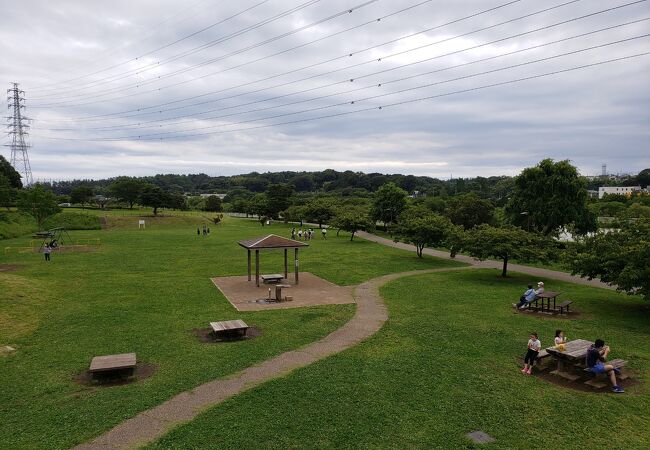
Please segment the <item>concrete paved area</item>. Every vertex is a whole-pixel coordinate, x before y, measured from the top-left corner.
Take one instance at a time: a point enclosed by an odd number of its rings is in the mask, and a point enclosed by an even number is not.
[[[216,277],[211,279],[215,285],[238,311],[255,311],[273,309],[293,308],[310,306],[354,303],[353,286],[339,286],[307,272],[299,272],[299,284],[295,286],[292,274],[281,283],[292,287],[282,289],[282,296],[291,296],[294,300],[287,302],[277,302],[269,303],[258,301],[268,298],[268,290],[271,289],[271,297],[275,299],[275,286],[271,284],[261,284],[258,288],[255,284],[254,277],[252,281],[248,281],[247,276]]]

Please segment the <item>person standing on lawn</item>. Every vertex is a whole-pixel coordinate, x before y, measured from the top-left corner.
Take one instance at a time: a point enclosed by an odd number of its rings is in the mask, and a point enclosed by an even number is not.
[[[532,375],[532,368],[541,348],[541,343],[536,332],[532,332],[530,336],[528,343],[528,349],[524,359],[524,366],[521,372],[528,375]]]
[[[615,374],[620,372],[619,370],[614,368],[611,364],[606,364],[607,356],[610,352],[609,346],[605,346],[605,342],[601,339],[597,339],[593,345],[587,350],[586,363],[588,370],[595,374],[607,373],[612,386],[612,391],[616,393],[622,393],[624,392],[623,388],[618,385]]]
[[[51,248],[49,244],[45,244],[45,246],[43,250],[45,261],[50,261]]]

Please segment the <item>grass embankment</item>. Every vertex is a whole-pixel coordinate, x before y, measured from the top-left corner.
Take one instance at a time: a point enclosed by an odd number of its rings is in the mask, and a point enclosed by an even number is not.
[[[25,235],[37,231],[37,225],[35,220],[31,216],[15,211],[0,211],[0,240],[13,238]]]
[[[547,319],[515,313],[508,305],[517,298],[530,277],[518,275],[502,280],[493,270],[469,270],[402,278],[381,288],[389,310],[389,320],[377,335],[349,350],[244,393],[212,409],[149,446],[156,449],[283,448],[474,448],[463,435],[479,428],[497,439],[489,448],[583,449],[588,448],[650,448],[650,398],[647,380],[650,373],[649,304],[606,290],[547,280],[547,288],[562,291],[583,314],[578,320]],[[551,384],[539,378],[522,375],[516,358],[523,355],[530,331],[539,331],[543,346],[551,343],[556,328],[565,329],[569,338],[606,339],[613,349],[612,356],[627,359],[638,383],[621,395],[605,392],[581,392]]]
[[[59,227],[63,227],[67,230],[97,230],[101,229],[100,219],[96,216],[86,214],[82,214],[77,212],[63,211],[48,218],[44,221],[43,228],[45,230],[51,229]]]
[[[90,253],[54,253],[49,264],[39,254],[0,255],[0,264],[19,265],[18,271],[0,273],[0,346],[10,345],[18,350],[0,358],[0,448],[23,449],[62,449],[90,439],[126,419],[200,383],[232,373],[273,356],[317,340],[342,325],[354,314],[354,305],[344,305],[242,313],[236,312],[212,283],[209,277],[246,274],[246,253],[235,241],[269,233],[288,234],[288,227],[279,225],[264,228],[252,221],[227,219],[223,225],[211,227],[211,237],[196,236],[196,228],[204,223],[200,217],[147,218],[146,230],[137,230],[137,218],[107,214],[107,230],[70,232],[72,239],[101,238],[102,245]],[[449,266],[453,263],[432,258],[418,259],[414,255],[363,241],[349,242],[349,236],[331,237],[326,240],[313,240],[308,249],[301,250],[301,268],[339,284],[354,284],[384,273],[411,269]],[[139,360],[157,366],[154,376],[133,384],[106,388],[87,387],[74,383],[73,376],[87,368],[92,356],[136,351]],[[207,327],[209,321],[240,318],[261,330],[261,336],[247,341],[213,345],[201,344],[190,330]],[[282,252],[263,252],[261,260],[262,272],[277,271],[282,265]],[[9,240],[6,245],[27,246],[30,236]]]

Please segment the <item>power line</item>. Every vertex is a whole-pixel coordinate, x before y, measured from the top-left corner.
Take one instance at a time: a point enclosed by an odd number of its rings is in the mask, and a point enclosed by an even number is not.
[[[426,88],[499,72],[555,59],[584,52],[630,41],[650,36],[650,34],[643,35],[577,50],[518,64],[458,77],[447,80],[425,84],[420,86],[407,88],[396,91],[348,101],[308,109],[299,111],[280,114],[227,124],[213,125],[188,129],[180,131],[170,131],[137,135],[138,139],[173,134],[190,131],[218,128],[265,120],[328,109],[349,104],[355,104],[361,102]],[[414,76],[371,85],[366,88],[380,87],[383,85],[412,78],[416,76]],[[134,140],[136,136],[126,136],[115,139],[128,140]],[[422,73],[420,76],[427,75]]]
[[[216,45],[227,41],[259,28],[263,26],[320,2],[322,0],[310,0],[302,4],[284,11],[271,17],[211,41],[194,48],[144,66],[142,66],[98,80],[89,82],[86,88],[81,87],[83,90],[95,84],[105,80],[112,81],[122,79],[134,75],[138,75],[145,71],[160,67],[165,64],[193,54]],[[369,0],[365,4],[370,4],[381,0]],[[45,98],[54,94],[44,95],[37,98]],[[235,17],[247,11],[243,11],[231,17]],[[79,87],[74,88],[75,92]],[[348,12],[347,8],[344,12]],[[97,73],[103,72],[99,70]]]
[[[146,121],[134,124],[84,128],[83,131],[107,131],[125,128],[148,128],[147,124],[165,122],[166,126],[195,122],[191,120],[176,122],[167,121],[183,117],[195,117],[214,112],[228,110],[302,94],[341,84],[349,84],[349,79],[338,81],[268,98],[235,105],[222,107],[189,115]],[[504,53],[472,61],[401,78],[390,81],[384,81],[380,83],[382,85],[454,69],[509,56],[571,40],[650,20],[650,17],[636,20],[591,31]],[[519,36],[519,34],[474,46],[413,62],[354,77],[355,81],[384,73],[390,72],[422,63],[472,50]],[[278,108],[312,101],[375,87],[376,83],[371,86],[353,89],[298,101],[262,108],[217,116],[201,117],[201,120],[219,119],[232,116]],[[66,131],[77,130],[68,128],[69,129],[45,129],[45,131]]]
[[[96,142],[109,141],[126,141],[141,140],[145,141],[196,137],[257,129],[305,122],[348,115],[407,104],[464,93],[535,79],[601,65],[635,58],[650,55],[650,51],[626,56],[549,72],[485,85],[428,96],[370,107],[309,118],[243,128],[229,130],[187,134],[181,134],[164,137],[148,138],[144,135],[130,137],[85,139],[77,138],[67,138],[43,137],[47,139]],[[326,106],[303,111],[300,113],[311,112],[327,108]],[[366,98],[360,101],[396,94],[391,93]],[[230,126],[248,123],[248,121],[229,123]],[[406,89],[401,92],[431,86],[426,85],[422,87]],[[526,64],[538,62],[534,61]],[[272,118],[283,116],[280,115]]]
[[[68,120],[83,121],[120,115],[134,112],[139,113],[124,117],[132,117],[149,113],[143,113],[143,111],[199,98],[254,84],[294,73],[346,58],[361,54],[380,47],[391,44],[463,21],[507,6],[522,0],[516,0],[444,23],[361,49],[347,52],[342,55],[314,63],[295,69],[253,81],[226,88],[181,99],[119,112],[80,117]],[[572,0],[567,2],[486,27],[414,48],[380,58],[380,60],[428,47],[504,25],[568,5],[582,0]],[[346,69],[358,67],[378,60],[374,58],[361,63],[349,65],[339,69],[274,86],[278,87],[341,71]],[[210,103],[217,100],[211,100],[183,106],[178,108],[172,108],[154,112],[158,113],[163,111],[179,109]],[[129,95],[112,99],[108,99],[104,101],[118,100],[124,98],[130,98],[134,95]],[[218,71],[212,74],[221,73],[246,64]],[[163,87],[170,87],[186,83],[182,82]],[[144,93],[159,91],[164,88],[158,88]],[[82,106],[86,104],[91,104],[96,102],[87,103],[67,106]],[[586,15],[572,20],[577,20],[591,16]],[[610,10],[605,10],[598,13],[606,12]],[[561,22],[555,26],[565,23]]]
[[[151,109],[178,103],[206,96],[225,92],[300,71],[308,68],[312,68],[330,61],[347,57],[354,54],[358,54],[426,32],[432,29],[439,28],[482,13],[478,13],[421,31],[397,38],[377,45],[371,46],[343,56],[327,60],[257,80],[178,100],[171,101],[148,107],[143,107],[116,113],[110,113],[71,119],[77,121],[93,121],[97,118],[116,117],[127,118],[178,110],[212,103],[261,92],[291,85],[312,79],[377,62],[384,61],[390,58],[453,40],[510,23],[561,7],[579,0],[575,0],[547,8],[492,25],[430,43],[377,58],[370,59],[365,61],[303,78],[233,95],[175,107],[160,109],[156,111],[145,111]],[[642,2],[647,0],[641,0],[612,8],[609,8],[534,29],[511,36],[476,46],[477,48],[534,33],[601,14],[630,5]]]
[[[158,29],[163,25],[176,19],[179,18],[179,13],[183,13],[196,8],[196,7],[212,0],[200,0],[189,6],[185,6],[176,13],[170,15],[164,20],[149,28],[144,34],[149,34],[143,39],[150,39],[152,31]],[[79,67],[83,65],[87,66],[90,63],[102,60],[108,55],[115,53],[119,49],[127,47],[133,44],[125,44],[125,45],[113,47],[112,49],[107,49],[100,53],[102,54],[93,60],[78,64]],[[71,81],[75,81],[76,79],[70,80],[63,80],[42,85],[33,87],[32,90],[42,90],[50,86],[67,83]],[[186,21],[198,14],[196,12],[191,15],[177,22],[178,24]],[[124,61],[123,65],[133,61],[134,60]]]
[[[81,94],[71,97],[92,98],[104,97],[109,94],[123,92],[158,82],[163,79],[169,78],[224,59],[267,44],[283,38],[300,32],[353,12],[364,7],[381,0],[371,0],[343,10],[319,20],[273,37],[263,41],[218,57],[182,69],[125,87],[119,87],[111,88],[98,92],[93,95]],[[105,84],[131,77],[134,73],[126,72],[127,73],[115,75],[115,79],[106,79],[102,82],[97,84]],[[48,107],[60,105],[69,106],[67,103],[78,101],[73,99],[67,101],[35,106],[38,107]],[[216,43],[224,42],[239,34],[234,33]],[[162,64],[173,60],[167,60],[162,63],[158,62],[151,65],[151,68],[158,67]],[[88,86],[84,88],[75,88],[75,92],[79,90],[90,89],[96,86]],[[150,92],[155,92],[161,90],[160,88],[137,94],[140,95]],[[69,98],[69,96],[50,99],[53,101]],[[42,96],[37,99],[42,99],[47,98],[58,94],[51,94],[48,96]],[[78,105],[90,104],[105,100],[98,100],[96,101],[83,103]],[[427,3],[433,0],[424,0],[415,6]],[[117,98],[117,99],[131,97],[133,94]],[[175,60],[180,59],[180,57],[172,59]],[[135,72],[136,75],[141,72]],[[187,56],[187,54],[181,56]]]

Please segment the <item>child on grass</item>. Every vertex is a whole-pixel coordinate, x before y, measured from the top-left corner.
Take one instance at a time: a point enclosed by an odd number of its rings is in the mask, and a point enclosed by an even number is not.
[[[567,340],[566,336],[565,336],[563,331],[558,329],[559,330],[556,330],[554,342],[556,348],[560,351],[564,351],[565,349],[565,344]]]
[[[534,331],[530,336],[528,343],[528,349],[524,359],[524,366],[521,372],[528,375],[532,375],[532,368],[541,348],[541,343],[538,338],[538,334]]]

